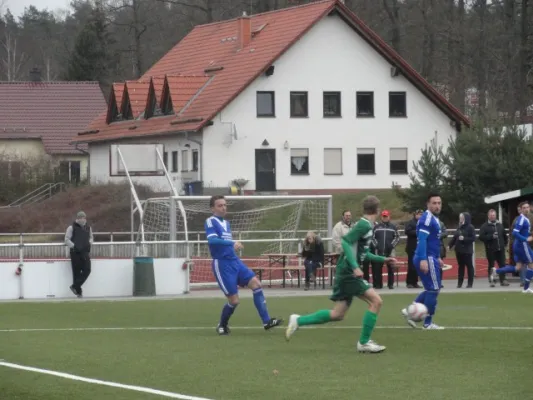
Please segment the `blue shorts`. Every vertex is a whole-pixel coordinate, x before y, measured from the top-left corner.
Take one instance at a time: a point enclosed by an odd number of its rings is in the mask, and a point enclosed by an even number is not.
[[[215,259],[212,262],[212,271],[220,288],[227,297],[238,293],[238,286],[244,287],[247,286],[251,279],[255,277],[255,273],[251,270],[239,259],[228,260],[222,259],[219,260]]]
[[[425,290],[432,291],[439,291],[441,284],[441,276],[439,263],[438,258],[436,258],[428,255],[428,273],[423,273],[420,269],[420,264],[421,260],[415,257],[413,260],[413,262]]]
[[[513,244],[513,258],[516,263],[528,264],[533,265],[533,251],[527,242],[519,242],[515,241]]]

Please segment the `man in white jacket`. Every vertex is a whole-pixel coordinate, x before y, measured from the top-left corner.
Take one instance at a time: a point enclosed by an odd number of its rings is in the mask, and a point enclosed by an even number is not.
[[[342,214],[342,218],[333,228],[332,233],[332,237],[333,251],[336,253],[340,253],[342,249],[341,245],[341,241],[342,237],[348,233],[353,226],[352,221],[352,216],[350,210],[345,210]]]

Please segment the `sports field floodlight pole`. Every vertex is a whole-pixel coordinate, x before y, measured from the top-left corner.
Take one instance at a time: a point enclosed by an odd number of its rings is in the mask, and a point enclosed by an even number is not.
[[[145,236],[144,231],[144,227],[142,222],[143,220],[143,209],[137,194],[126,164],[119,146],[117,146],[117,152],[119,156],[125,171],[135,203],[139,212],[140,219],[141,223],[140,225],[141,233],[141,246],[144,247]],[[142,252],[144,253],[144,249]]]
[[[171,188],[173,195],[169,199],[169,215],[170,219],[169,224],[169,241],[176,241],[177,237],[176,226],[177,226],[176,203],[174,199],[179,197],[179,194],[169,174],[161,154],[156,147],[156,152],[164,171],[167,180]],[[187,217],[182,202],[178,199],[178,207],[183,218],[184,230],[184,239],[186,243],[185,247],[186,255],[186,263],[190,263],[190,248],[188,234]],[[169,258],[177,258],[176,245],[173,242],[170,246],[170,251]],[[189,283],[190,281],[189,276],[190,272],[189,265],[187,265],[186,294],[189,290]]]

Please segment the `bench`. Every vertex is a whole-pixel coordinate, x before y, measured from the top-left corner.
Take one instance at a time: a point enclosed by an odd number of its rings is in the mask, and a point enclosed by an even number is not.
[[[297,288],[301,287],[302,276],[301,275],[305,270],[305,266],[293,265],[295,266],[277,267],[254,267],[253,269],[259,277],[262,282],[264,273],[268,273],[269,287],[272,287],[272,273],[276,271],[285,271],[282,274],[282,287],[285,288],[287,279],[291,280],[291,287],[294,287],[292,272],[296,272],[297,276]],[[322,279],[322,289],[326,288],[325,284],[326,278],[325,273],[329,270],[330,282],[331,287],[333,283],[333,273],[336,267],[330,265],[326,265],[316,269],[316,278],[314,284],[316,289],[317,284],[317,280]],[[287,272],[290,277],[286,278]]]

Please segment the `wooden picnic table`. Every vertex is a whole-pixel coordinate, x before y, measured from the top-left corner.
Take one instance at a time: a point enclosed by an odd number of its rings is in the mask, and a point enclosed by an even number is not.
[[[291,267],[289,262],[291,258],[302,258],[301,254],[293,253],[267,253],[262,255],[269,258],[269,270],[282,270],[284,271],[282,279],[282,287],[285,288],[286,281],[285,272],[296,271],[297,273],[297,286],[301,287],[301,280],[300,271],[306,269],[302,266]],[[340,253],[325,253],[324,258],[324,264],[322,267],[317,269],[317,271],[322,270],[322,288],[325,289],[325,271],[327,268],[330,272],[330,286],[333,286],[333,276],[332,272],[335,267]],[[271,272],[270,275],[270,283],[269,287],[271,287]],[[292,275],[291,277],[291,287],[292,285]],[[260,280],[261,278],[261,270],[260,272]],[[316,286],[316,280],[315,282],[315,288]]]

